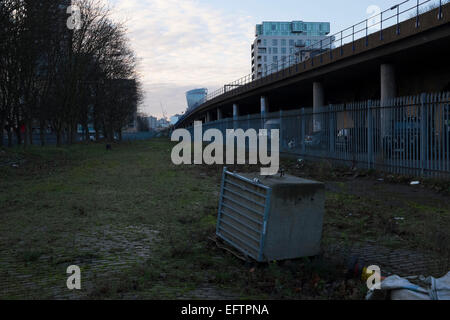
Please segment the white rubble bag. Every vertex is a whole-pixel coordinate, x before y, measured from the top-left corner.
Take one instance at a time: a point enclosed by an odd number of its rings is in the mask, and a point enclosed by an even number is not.
[[[431,277],[425,278],[421,276],[417,278],[426,285],[427,289],[421,287],[412,283],[408,280],[395,275],[387,278],[381,283],[381,289],[371,289],[366,296],[366,300],[380,300],[384,299],[397,300],[450,300],[450,272],[445,276],[438,279]]]

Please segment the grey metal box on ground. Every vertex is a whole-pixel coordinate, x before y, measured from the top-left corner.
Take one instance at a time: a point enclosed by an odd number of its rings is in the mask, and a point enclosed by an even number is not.
[[[322,183],[291,176],[261,176],[257,174],[241,174],[229,172],[225,169],[223,173],[217,228],[217,236],[248,256],[260,262],[267,261],[292,259],[317,255],[320,251],[325,205],[325,187]]]

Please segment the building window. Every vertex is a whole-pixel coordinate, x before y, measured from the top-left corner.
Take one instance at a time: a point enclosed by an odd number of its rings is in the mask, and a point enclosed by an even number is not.
[[[265,39],[264,38],[263,43],[264,47],[268,46],[267,45],[267,40]]]
[[[282,39],[281,42],[281,46],[286,46],[286,39]]]
[[[264,58],[264,62],[267,62],[267,56],[264,56],[263,60]]]
[[[278,40],[277,39],[273,39],[272,42],[272,46],[278,46]]]
[[[294,46],[294,40],[289,40],[289,44],[290,46]]]
[[[281,47],[281,52],[282,54],[286,54],[287,52],[286,48],[284,46],[282,49]]]
[[[277,56],[273,56],[273,62],[277,63],[276,62],[278,61],[278,57]]]
[[[273,55],[274,54],[278,54],[278,48],[274,47],[272,50]]]

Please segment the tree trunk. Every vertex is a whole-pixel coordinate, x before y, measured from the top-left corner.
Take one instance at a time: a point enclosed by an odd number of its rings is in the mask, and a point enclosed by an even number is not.
[[[108,137],[107,141],[109,142],[113,142],[114,140],[114,131],[111,125],[108,130]]]
[[[27,129],[29,138],[29,144],[32,145],[33,145],[33,122],[31,119],[28,123]]]
[[[100,127],[98,122],[97,115],[94,109],[94,126],[95,136],[95,140],[98,141],[99,137],[99,131]]]
[[[71,145],[72,143],[72,129],[70,124],[69,124],[66,129],[66,144]]]
[[[13,134],[11,128],[8,128],[7,132],[8,138],[8,147],[10,147],[10,149],[13,145]]]
[[[119,137],[119,141],[122,142],[122,130],[119,130],[118,133]]]
[[[45,121],[41,119],[40,124],[40,136],[41,146],[44,146],[45,144],[45,132],[46,132],[45,128],[46,124],[45,126]]]
[[[84,140],[87,142],[91,140],[90,139],[89,127],[86,121],[83,125]]]
[[[97,122],[94,122],[95,138],[96,141],[100,140],[99,139],[99,125],[98,127]]]
[[[27,147],[28,143],[28,129],[27,125],[28,121],[26,120],[24,120],[23,125],[20,126],[20,129],[21,135],[23,139],[23,143],[24,147]],[[23,127],[23,132],[22,130]]]
[[[59,147],[61,146],[61,130],[57,130],[55,131],[56,135],[56,146]]]
[[[20,126],[16,127],[18,128],[14,128],[16,134],[17,140],[17,145],[22,145],[22,139],[20,130]]]
[[[4,146],[4,130],[6,122],[5,119],[1,119],[0,124],[0,147]]]
[[[106,140],[107,142],[108,138],[109,133],[107,128],[105,124],[103,124],[102,128],[102,132],[105,140]]]
[[[77,136],[78,134],[76,122],[75,124],[71,123],[69,125],[69,144],[71,145],[77,142]]]

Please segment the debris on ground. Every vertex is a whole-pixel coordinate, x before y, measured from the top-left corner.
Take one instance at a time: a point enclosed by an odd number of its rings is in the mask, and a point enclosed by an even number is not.
[[[305,166],[305,162],[304,159],[299,158],[298,160],[297,158],[297,166],[296,164],[297,169],[300,169],[304,167]]]
[[[431,277],[426,278],[422,276],[418,277],[418,278],[424,287],[411,283],[408,279],[399,277],[398,275],[391,276],[382,281],[379,289],[374,288],[369,291],[366,297],[367,300],[383,300],[387,299],[394,300],[450,300],[450,271],[443,277],[438,279]]]

